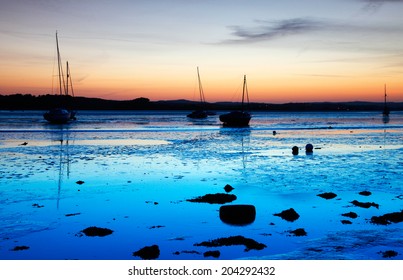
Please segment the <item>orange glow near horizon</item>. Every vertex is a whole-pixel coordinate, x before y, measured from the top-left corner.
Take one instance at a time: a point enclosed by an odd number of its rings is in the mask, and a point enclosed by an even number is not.
[[[384,83],[378,79],[343,81],[339,78],[332,82],[319,78],[305,78],[305,80],[289,79],[287,84],[284,79],[278,83],[253,80],[251,77],[248,81],[248,89],[250,102],[274,103],[305,102],[331,102],[358,101],[383,102]],[[153,101],[185,99],[190,100],[199,100],[198,86],[193,81],[189,82],[182,79],[167,81],[166,79],[160,80],[151,78],[143,80],[126,81],[114,80],[102,80],[96,83],[90,80],[74,84],[75,96],[79,96],[115,100],[129,100],[141,97],[148,98]],[[22,79],[8,76],[7,83],[2,82],[2,90],[1,94],[5,95],[17,93],[39,95],[58,93],[56,82],[52,83],[45,79],[39,79],[26,76]],[[228,81],[202,84],[207,102],[218,102],[225,101],[236,102],[241,100],[242,90],[241,80],[237,86],[232,78],[230,85]],[[403,102],[400,90],[403,86],[402,82],[393,79],[387,86],[388,102]]]

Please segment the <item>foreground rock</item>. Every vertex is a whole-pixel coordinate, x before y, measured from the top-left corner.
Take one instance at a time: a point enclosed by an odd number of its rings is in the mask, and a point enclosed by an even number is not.
[[[256,215],[256,211],[255,206],[251,205],[225,205],[220,207],[219,212],[220,220],[227,224],[234,225],[239,225],[241,226],[250,224],[254,222],[255,220]]]
[[[389,251],[384,251],[379,253],[383,255],[381,256],[384,258],[390,258],[398,256],[398,253],[396,251],[392,250],[387,250]]]
[[[342,216],[347,217],[354,219],[358,217],[358,215],[354,212],[350,212],[342,214],[341,213]]]
[[[214,251],[207,251],[204,253],[203,254],[203,255],[205,258],[210,257],[219,258],[220,256],[220,251],[216,250]]]
[[[81,231],[87,236],[93,237],[96,236],[103,237],[109,235],[113,233],[113,231],[107,228],[101,228],[93,226],[94,227],[89,227]]]
[[[187,201],[192,202],[204,203],[217,204],[223,204],[231,202],[237,199],[237,198],[235,195],[231,194],[219,193],[215,193],[217,194],[208,194],[191,199],[187,199]]]
[[[356,200],[352,201],[351,203],[354,205],[358,207],[366,208],[367,209],[371,207],[375,207],[375,208],[379,209],[379,204],[377,204],[373,202],[360,202]]]
[[[159,257],[160,253],[159,246],[157,245],[154,245],[150,246],[146,246],[139,250],[133,253],[133,256],[135,256],[139,257],[144,260],[151,260],[156,259]]]
[[[381,225],[387,225],[392,223],[396,223],[403,222],[403,210],[400,212],[396,212],[390,213],[380,216],[373,216],[371,219],[371,223]]]
[[[290,208],[290,209],[282,211],[281,213],[273,214],[274,216],[278,216],[287,221],[292,222],[293,222],[299,218],[301,216],[292,208]]]
[[[366,196],[370,196],[372,193],[368,191],[363,191],[358,193],[360,194],[358,195]]]
[[[334,193],[330,192],[326,192],[326,193],[319,194],[316,196],[318,196],[325,199],[332,199],[336,197],[337,195]]]
[[[232,191],[234,189],[231,185],[227,184],[224,188],[224,189],[227,193]]]
[[[298,228],[298,229],[290,231],[287,231],[293,235],[299,237],[308,235],[307,234],[307,232],[302,228]]]
[[[239,236],[233,236],[225,238],[220,238],[195,244],[193,245],[196,246],[215,247],[228,246],[239,245],[243,245],[246,247],[245,250],[246,252],[252,250],[252,249],[257,250],[261,250],[267,247],[265,244],[259,243],[255,240],[238,235]]]
[[[11,250],[14,251],[18,251],[27,250],[31,247],[27,246],[16,246]]]

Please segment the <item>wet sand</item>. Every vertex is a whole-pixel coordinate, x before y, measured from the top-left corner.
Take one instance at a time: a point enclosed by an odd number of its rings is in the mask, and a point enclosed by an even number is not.
[[[1,158],[0,185],[0,258],[7,259],[278,259],[403,259],[402,175],[403,146],[395,139],[401,139],[402,130],[385,135],[383,130],[347,132],[343,129],[298,132],[282,130],[275,135],[266,131],[218,129],[219,130],[152,133],[146,132],[88,133],[3,133],[0,148]],[[242,217],[248,222],[223,221],[219,209],[225,205],[253,205],[253,217]],[[307,142],[314,144],[313,154],[306,155],[303,148]],[[301,148],[298,156],[292,155],[291,149],[295,144]]]

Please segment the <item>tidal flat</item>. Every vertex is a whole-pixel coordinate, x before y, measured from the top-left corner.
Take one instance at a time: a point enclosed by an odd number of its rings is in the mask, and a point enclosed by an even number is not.
[[[383,122],[380,112],[287,113],[253,113],[249,128],[222,128],[217,116],[209,116],[207,120],[192,121],[185,117],[187,112],[155,112],[79,111],[77,121],[67,125],[49,125],[41,118],[41,112],[31,111],[19,112],[0,111],[0,259],[49,260],[81,259],[105,260],[158,259],[164,260],[239,259],[346,259],[359,260],[382,259],[403,259],[403,183],[403,112],[392,112],[388,122]],[[248,205],[254,207],[245,223],[224,221],[219,210],[228,205]],[[305,145],[313,144],[313,153],[305,153]],[[291,154],[294,146],[298,147],[298,155]],[[235,213],[231,221],[240,214]]]

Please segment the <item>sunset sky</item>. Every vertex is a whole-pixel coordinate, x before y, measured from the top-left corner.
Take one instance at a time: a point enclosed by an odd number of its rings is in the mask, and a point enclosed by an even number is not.
[[[207,102],[224,101],[240,101],[243,75],[247,75],[250,101],[276,103],[322,101],[382,101],[385,83],[390,101],[403,101],[403,0],[202,0],[35,0],[0,0],[0,94],[26,93],[39,94],[56,93],[54,76],[56,72],[55,64],[56,50],[55,33],[58,32],[62,61],[69,61],[76,96],[97,97],[108,99],[125,100],[144,97],[154,100],[188,99],[198,101],[197,73],[198,66]]]

